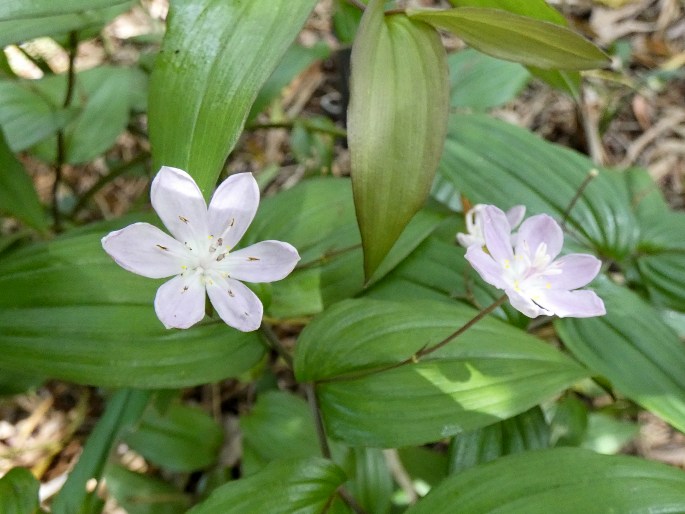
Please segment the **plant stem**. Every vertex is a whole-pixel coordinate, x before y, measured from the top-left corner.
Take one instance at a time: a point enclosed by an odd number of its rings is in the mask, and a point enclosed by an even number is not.
[[[500,297],[491,304],[483,309],[461,327],[441,341],[431,346],[425,346],[409,357],[400,362],[378,368],[364,370],[334,377],[326,379],[322,379],[318,381],[320,383],[333,382],[360,378],[368,375],[391,370],[413,363],[418,363],[420,359],[440,349],[461,335],[482,319],[504,303],[508,299],[506,294]]]
[[[576,192],[574,196],[569,203],[563,214],[562,220],[560,225],[562,229],[564,229],[568,220],[570,213],[577,202],[578,201],[589,184],[599,174],[598,169],[592,168],[588,173]]]
[[[268,347],[276,351],[284,360],[290,369],[293,369],[293,360],[290,354],[270,327],[263,322],[260,326],[260,330],[267,343]]]
[[[347,0],[348,3],[354,6],[363,11],[366,9],[366,5],[359,0]]]
[[[55,166],[55,178],[52,190],[52,201],[53,225],[55,232],[61,232],[61,217],[59,209],[58,193],[60,185],[62,181],[63,169],[66,158],[66,151],[64,130],[61,128],[57,133],[56,165]],[[67,87],[64,101],[62,107],[66,109],[70,106],[73,98],[75,79],[75,61],[78,45],[77,31],[73,31],[69,33],[69,58],[67,74]]]
[[[322,456],[327,459],[331,459],[331,453],[324,427],[320,409],[316,395],[315,387],[313,383],[306,383],[304,385],[309,405],[313,415],[318,439]]]
[[[318,132],[334,136],[343,138],[347,137],[347,132],[343,129],[336,127],[326,127],[300,119],[296,121],[294,120],[278,121],[259,123],[251,123],[245,128],[248,130],[271,129],[283,128],[290,129],[294,127],[297,124],[312,132]]]

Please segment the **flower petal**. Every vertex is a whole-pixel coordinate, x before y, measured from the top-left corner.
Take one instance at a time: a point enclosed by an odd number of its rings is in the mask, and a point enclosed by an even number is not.
[[[535,318],[541,315],[551,315],[552,313],[535,302],[528,296],[519,293],[513,289],[507,289],[505,291],[513,307],[525,315],[531,318]]]
[[[485,253],[481,247],[477,245],[471,245],[466,252],[465,257],[473,267],[479,274],[483,280],[500,289],[504,289],[508,286],[503,277],[503,270],[501,266],[493,260],[491,256]]]
[[[550,269],[560,269],[562,273],[546,276],[552,290],[571,290],[583,287],[591,282],[597,275],[601,267],[601,261],[592,255],[586,254],[569,254],[555,261],[550,267]]]
[[[120,230],[112,232],[102,239],[102,245],[104,249],[120,266],[129,271],[150,278],[163,278],[182,273],[182,266],[186,264],[188,256],[186,248],[180,243],[158,228],[148,223],[135,223]]]
[[[500,264],[513,260],[513,251],[511,243],[511,228],[504,212],[494,206],[488,205],[482,211],[483,232],[486,246],[495,261]]]
[[[223,277],[216,272],[211,274],[212,281],[207,284],[207,292],[216,311],[225,323],[243,332],[253,331],[259,328],[263,314],[263,306],[258,297],[247,287],[239,281]]]
[[[552,260],[558,255],[563,245],[563,233],[558,223],[552,218],[545,214],[539,214],[526,219],[522,224],[517,234],[516,243],[516,255],[523,255],[525,249],[528,256],[534,257],[539,246],[543,242],[546,246],[546,253]]]
[[[522,221],[525,215],[526,209],[525,205],[518,205],[513,207],[506,212],[506,216],[512,230],[516,228]]]
[[[209,232],[207,226],[207,207],[201,192],[194,180],[185,171],[175,168],[163,166],[154,179],[151,186],[151,201],[153,207],[166,227],[174,237],[182,243],[187,243],[191,250],[198,251],[200,246],[208,245],[207,238]]]
[[[606,310],[603,302],[599,296],[594,292],[589,290],[569,291],[547,290],[542,293],[542,297],[540,303],[559,317],[575,317],[580,318],[598,316],[606,314]]]
[[[157,316],[166,328],[173,328],[186,329],[203,319],[205,312],[205,288],[198,273],[193,273],[184,276],[180,275],[163,284],[158,290],[155,298],[154,305]]]
[[[230,176],[218,187],[211,200],[208,211],[209,223],[209,233],[213,235],[215,239],[222,238],[224,246],[230,250],[240,241],[253,219],[259,206],[260,194],[257,183],[251,173],[238,173]]]
[[[271,282],[283,279],[293,270],[300,258],[296,249],[290,244],[278,241],[269,241],[260,242],[240,250],[228,254],[223,260],[219,262],[218,269],[227,273],[234,279],[257,283],[262,282]]]

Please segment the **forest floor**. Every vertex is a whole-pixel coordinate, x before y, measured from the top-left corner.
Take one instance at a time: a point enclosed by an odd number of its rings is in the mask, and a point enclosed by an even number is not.
[[[581,116],[574,100],[538,81],[531,82],[516,100],[496,110],[494,115],[530,130],[551,141],[588,153],[598,165],[626,168],[636,166],[647,168],[673,208],[685,208],[685,2],[679,0],[555,0],[550,2],[566,16],[572,27],[604,48],[613,48],[622,59],[610,70],[586,72]],[[0,476],[13,466],[26,466],[42,479],[44,495],[60,487],[103,407],[97,389],[50,381],[34,391],[0,400]],[[76,63],[81,70],[106,62],[134,65],[142,55],[150,51],[161,38],[167,7],[164,0],[144,0],[141,6],[111,22],[99,37],[81,44]],[[303,165],[292,161],[287,129],[252,130],[243,137],[229,164],[230,169],[255,170],[274,165],[280,168],[278,187],[287,187],[304,175]],[[331,112],[331,105],[341,99],[336,87],[336,63],[332,59],[308,68],[284,90],[280,105],[290,119],[300,114]],[[187,393],[187,400],[203,406],[219,418],[227,430],[227,448],[222,458],[227,466],[236,465],[240,458],[235,441],[236,414],[240,409],[240,402],[252,394],[247,385],[231,380],[218,385],[201,387]],[[632,420],[640,426],[638,434],[622,451],[685,468],[685,437],[654,416],[641,412]],[[85,212],[82,219],[112,218],[125,212],[145,193],[149,179],[143,175],[136,177],[120,177],[102,188],[93,198],[92,207]],[[307,46],[323,40],[334,49],[340,48],[331,28],[332,0],[321,0],[299,38]],[[149,152],[144,117],[133,121],[110,152],[129,159]],[[78,193],[92,186],[104,172],[104,159],[86,165],[67,168],[64,187]],[[50,200],[54,172],[35,158],[21,157],[34,176],[37,191],[47,204]],[[32,51],[42,52],[55,72],[65,71],[68,60],[63,49],[43,40],[34,44]],[[349,175],[349,159],[342,143],[336,147],[332,174]],[[13,66],[17,72],[31,78],[36,71],[14,56]],[[463,46],[459,40],[445,38],[448,49],[457,50]],[[414,0],[413,5],[438,6],[444,2]],[[216,409],[216,405],[239,405],[230,412]],[[286,387],[291,379],[284,373],[282,379]],[[115,505],[106,511],[116,512]],[[142,458],[137,465],[144,468]]]

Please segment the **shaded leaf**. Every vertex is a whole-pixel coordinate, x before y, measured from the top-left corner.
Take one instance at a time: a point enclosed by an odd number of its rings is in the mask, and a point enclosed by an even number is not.
[[[39,490],[40,484],[38,481],[28,469],[16,467],[8,471],[0,480],[0,511],[4,514],[33,514],[39,512]]]
[[[182,493],[172,485],[156,478],[131,471],[119,465],[109,465],[106,469],[104,475],[109,493],[128,514],[181,514],[186,513],[191,504],[190,497]]]

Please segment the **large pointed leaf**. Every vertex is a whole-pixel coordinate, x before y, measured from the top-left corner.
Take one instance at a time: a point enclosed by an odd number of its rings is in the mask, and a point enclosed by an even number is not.
[[[259,91],[300,29],[317,0],[253,0],[242,2],[219,0],[176,0],[171,3],[167,32],[151,78],[149,108],[149,129],[155,169],[165,165],[175,166],[190,172],[207,198],[211,194],[227,157],[237,141],[252,105]]]
[[[546,21],[541,21],[498,9],[471,7],[464,7],[455,9],[438,11],[410,10],[408,14],[413,19],[421,20],[434,26],[452,32],[474,48],[495,57],[545,69],[559,69],[576,70],[602,67],[609,64],[609,58],[595,45],[569,29]]]
[[[662,464],[626,456],[601,456],[586,450],[565,448],[530,452],[503,458],[447,479],[416,505],[408,510],[406,514],[452,514],[457,505],[460,513],[479,514],[498,512],[529,514],[548,514],[552,512],[560,514],[599,513],[673,513],[685,511],[685,472]]]
[[[255,333],[240,333],[221,323],[209,322],[187,331],[166,330],[155,316],[153,304],[156,289],[163,282],[138,276],[121,269],[102,249],[100,239],[105,233],[92,230],[84,235],[58,238],[48,243],[27,247],[0,262],[0,361],[0,368],[28,372],[83,383],[100,385],[163,388],[206,383],[241,373],[252,366],[263,355],[263,347]]]
[[[617,286],[605,279],[597,282],[597,292],[604,300],[608,314],[598,318],[557,320],[555,324],[563,341],[575,356],[595,372],[607,378],[618,391],[664,419],[680,430],[685,432],[685,347],[674,332],[662,321],[658,313],[636,295],[625,288]]]
[[[47,225],[46,217],[32,182],[21,164],[15,157],[7,144],[3,135],[0,130],[0,215],[7,215],[14,216],[28,225],[39,230],[47,230]]]
[[[33,514],[37,512],[39,507],[39,490],[40,484],[28,469],[18,467],[10,470],[0,479],[0,511],[4,514]]]
[[[58,0],[4,0],[0,5],[0,47],[38,37],[64,34],[70,31],[81,30],[103,25],[106,21],[124,12],[133,6],[133,0]]]
[[[331,461],[317,458],[295,460],[283,460],[272,463],[260,472],[250,477],[226,484],[214,490],[209,498],[189,511],[188,514],[234,514],[256,513],[283,514],[319,514],[330,501],[337,489],[345,480],[345,473]]]
[[[572,200],[594,165],[587,157],[563,147],[549,143],[521,128],[483,115],[460,115],[451,117],[445,149],[439,169],[442,176],[449,180],[474,203],[493,203],[506,210],[517,204],[526,204],[528,214],[547,213],[561,221]],[[620,260],[634,250],[638,239],[638,229],[632,207],[633,199],[624,179],[618,171],[602,170],[589,185],[568,216],[567,226],[578,240],[604,255]]]
[[[316,386],[329,435],[355,445],[394,447],[425,443],[484,426],[527,410],[586,375],[586,371],[556,350],[524,332],[494,319],[482,320],[457,340],[417,362],[382,371],[377,370],[404,361],[424,347],[440,342],[476,314],[475,310],[461,305],[435,301],[391,302],[364,299],[339,302],[317,318],[300,334],[295,357],[295,369],[298,380],[319,382]]]
[[[373,0],[366,10],[354,43],[351,60],[352,71],[350,104],[348,114],[348,133],[355,206],[363,244],[365,278],[369,280],[414,214],[419,210],[428,195],[444,140],[448,106],[448,84],[445,52],[436,31],[421,22],[414,22],[402,15],[384,17],[382,0]]]

